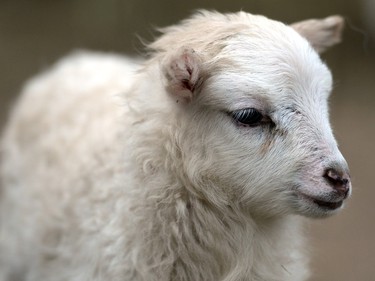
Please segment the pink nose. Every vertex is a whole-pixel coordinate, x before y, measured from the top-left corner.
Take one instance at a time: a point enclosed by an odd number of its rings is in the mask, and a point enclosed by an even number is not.
[[[341,172],[335,169],[327,169],[324,175],[324,176],[329,183],[337,193],[345,198],[348,196],[351,184],[349,174],[346,172]]]

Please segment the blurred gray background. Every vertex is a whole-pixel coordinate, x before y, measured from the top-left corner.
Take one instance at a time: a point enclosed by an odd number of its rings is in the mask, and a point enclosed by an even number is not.
[[[353,196],[343,212],[332,218],[313,221],[307,230],[311,238],[313,259],[312,266],[314,274],[312,280],[368,281],[375,280],[375,188],[374,184],[375,134],[375,0],[231,0],[191,1],[165,0],[154,1],[148,0],[10,0],[0,0],[0,127],[4,124],[8,112],[15,100],[25,80],[37,73],[46,69],[59,58],[76,49],[87,49],[138,55],[143,49],[137,35],[149,41],[153,38],[153,27],[173,24],[191,14],[194,10],[202,8],[228,12],[242,10],[263,15],[289,23],[303,19],[324,17],[333,14],[342,14],[347,20],[343,43],[326,52],[323,57],[332,70],[335,80],[335,88],[331,100],[331,120],[342,151],[350,164],[354,187]]]

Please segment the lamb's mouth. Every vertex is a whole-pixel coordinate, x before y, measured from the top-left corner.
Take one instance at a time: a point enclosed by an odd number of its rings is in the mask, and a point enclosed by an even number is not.
[[[305,194],[300,193],[300,194],[305,201],[307,201],[312,204],[316,205],[320,208],[329,211],[333,211],[339,208],[343,205],[344,200],[343,199],[338,201],[331,201],[319,199],[315,198]]]
[[[321,208],[329,210],[334,210],[340,208],[343,204],[343,200],[336,202],[331,202],[325,201],[314,199],[312,199],[312,202],[319,206]]]

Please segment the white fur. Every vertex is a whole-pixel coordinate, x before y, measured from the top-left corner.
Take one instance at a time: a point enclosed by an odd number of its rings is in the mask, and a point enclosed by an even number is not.
[[[10,118],[2,143],[2,166],[0,264],[0,280],[54,281],[111,280],[183,281],[304,280],[309,276],[300,215],[320,217],[334,213],[320,208],[304,197],[331,198],[332,189],[322,177],[324,168],[333,162],[346,168],[346,164],[338,150],[328,122],[327,99],[331,89],[331,75],[309,43],[290,27],[263,17],[242,13],[223,15],[216,13],[202,12],[187,21],[164,30],[164,34],[150,46],[151,58],[141,64],[119,56],[81,52],[64,59],[49,71],[35,78],[28,83]],[[272,119],[276,126],[241,127],[234,122],[228,112],[250,107],[256,108]]]

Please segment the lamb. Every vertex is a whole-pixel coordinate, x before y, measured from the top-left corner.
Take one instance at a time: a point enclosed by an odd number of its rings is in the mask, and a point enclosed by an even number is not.
[[[116,281],[204,281],[306,280],[310,274],[303,230],[304,217],[323,218],[338,212],[352,191],[347,165],[338,148],[328,121],[327,100],[332,88],[332,75],[317,54],[340,41],[343,21],[339,16],[303,21],[289,26],[262,16],[242,12],[230,14],[202,11],[179,24],[163,29],[160,38],[150,45],[148,59],[140,61],[117,55],[85,52],[76,53],[65,58],[50,70],[30,80],[10,117],[2,139],[0,223],[0,280],[55,281],[109,280]]]

